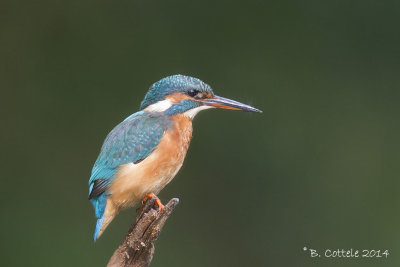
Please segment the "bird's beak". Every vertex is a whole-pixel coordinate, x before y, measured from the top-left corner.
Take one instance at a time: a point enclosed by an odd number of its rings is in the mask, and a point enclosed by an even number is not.
[[[260,110],[245,104],[229,99],[218,96],[213,96],[215,97],[203,99],[201,102],[205,105],[219,108],[235,110],[240,110],[250,112],[257,112],[262,113],[262,111]]]

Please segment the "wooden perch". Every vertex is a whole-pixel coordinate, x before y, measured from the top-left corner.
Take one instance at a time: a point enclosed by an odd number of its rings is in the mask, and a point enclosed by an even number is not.
[[[157,239],[166,221],[176,206],[179,202],[179,199],[174,198],[169,201],[161,211],[158,211],[158,207],[155,203],[156,197],[152,197],[145,202],[142,206],[142,210],[137,214],[135,221],[131,226],[123,241],[113,254],[106,267],[145,267],[149,266],[152,260],[154,252],[154,243]]]

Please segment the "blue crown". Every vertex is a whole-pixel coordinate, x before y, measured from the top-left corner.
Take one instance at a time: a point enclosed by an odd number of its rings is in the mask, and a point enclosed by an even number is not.
[[[167,96],[176,92],[186,93],[187,91],[192,89],[197,90],[201,92],[205,92],[209,93],[213,95],[214,94],[210,86],[199,79],[192,77],[178,74],[166,77],[155,83],[150,87],[144,99],[141,103],[140,109],[142,110],[151,105],[160,101],[164,100]]]

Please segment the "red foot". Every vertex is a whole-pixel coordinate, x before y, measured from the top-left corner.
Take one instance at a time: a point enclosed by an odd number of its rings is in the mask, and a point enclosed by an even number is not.
[[[155,201],[155,203],[158,207],[158,211],[162,211],[160,210],[164,209],[164,206],[159,198],[158,197]]]
[[[143,198],[141,202],[142,202],[142,204],[137,210],[137,211],[141,211],[144,203],[149,199],[154,198],[152,197],[156,197],[155,203],[158,207],[158,211],[161,211],[164,207],[164,206],[159,198],[153,193],[150,193],[148,194]]]

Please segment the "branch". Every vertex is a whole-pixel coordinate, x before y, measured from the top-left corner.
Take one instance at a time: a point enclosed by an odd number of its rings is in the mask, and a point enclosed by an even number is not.
[[[171,199],[159,213],[158,207],[155,203],[156,197],[152,197],[144,203],[140,212],[136,217],[135,221],[131,226],[126,236],[109,261],[107,267],[146,267],[150,265],[154,252],[154,243],[157,239],[166,221],[179,202],[179,199],[175,198]]]

